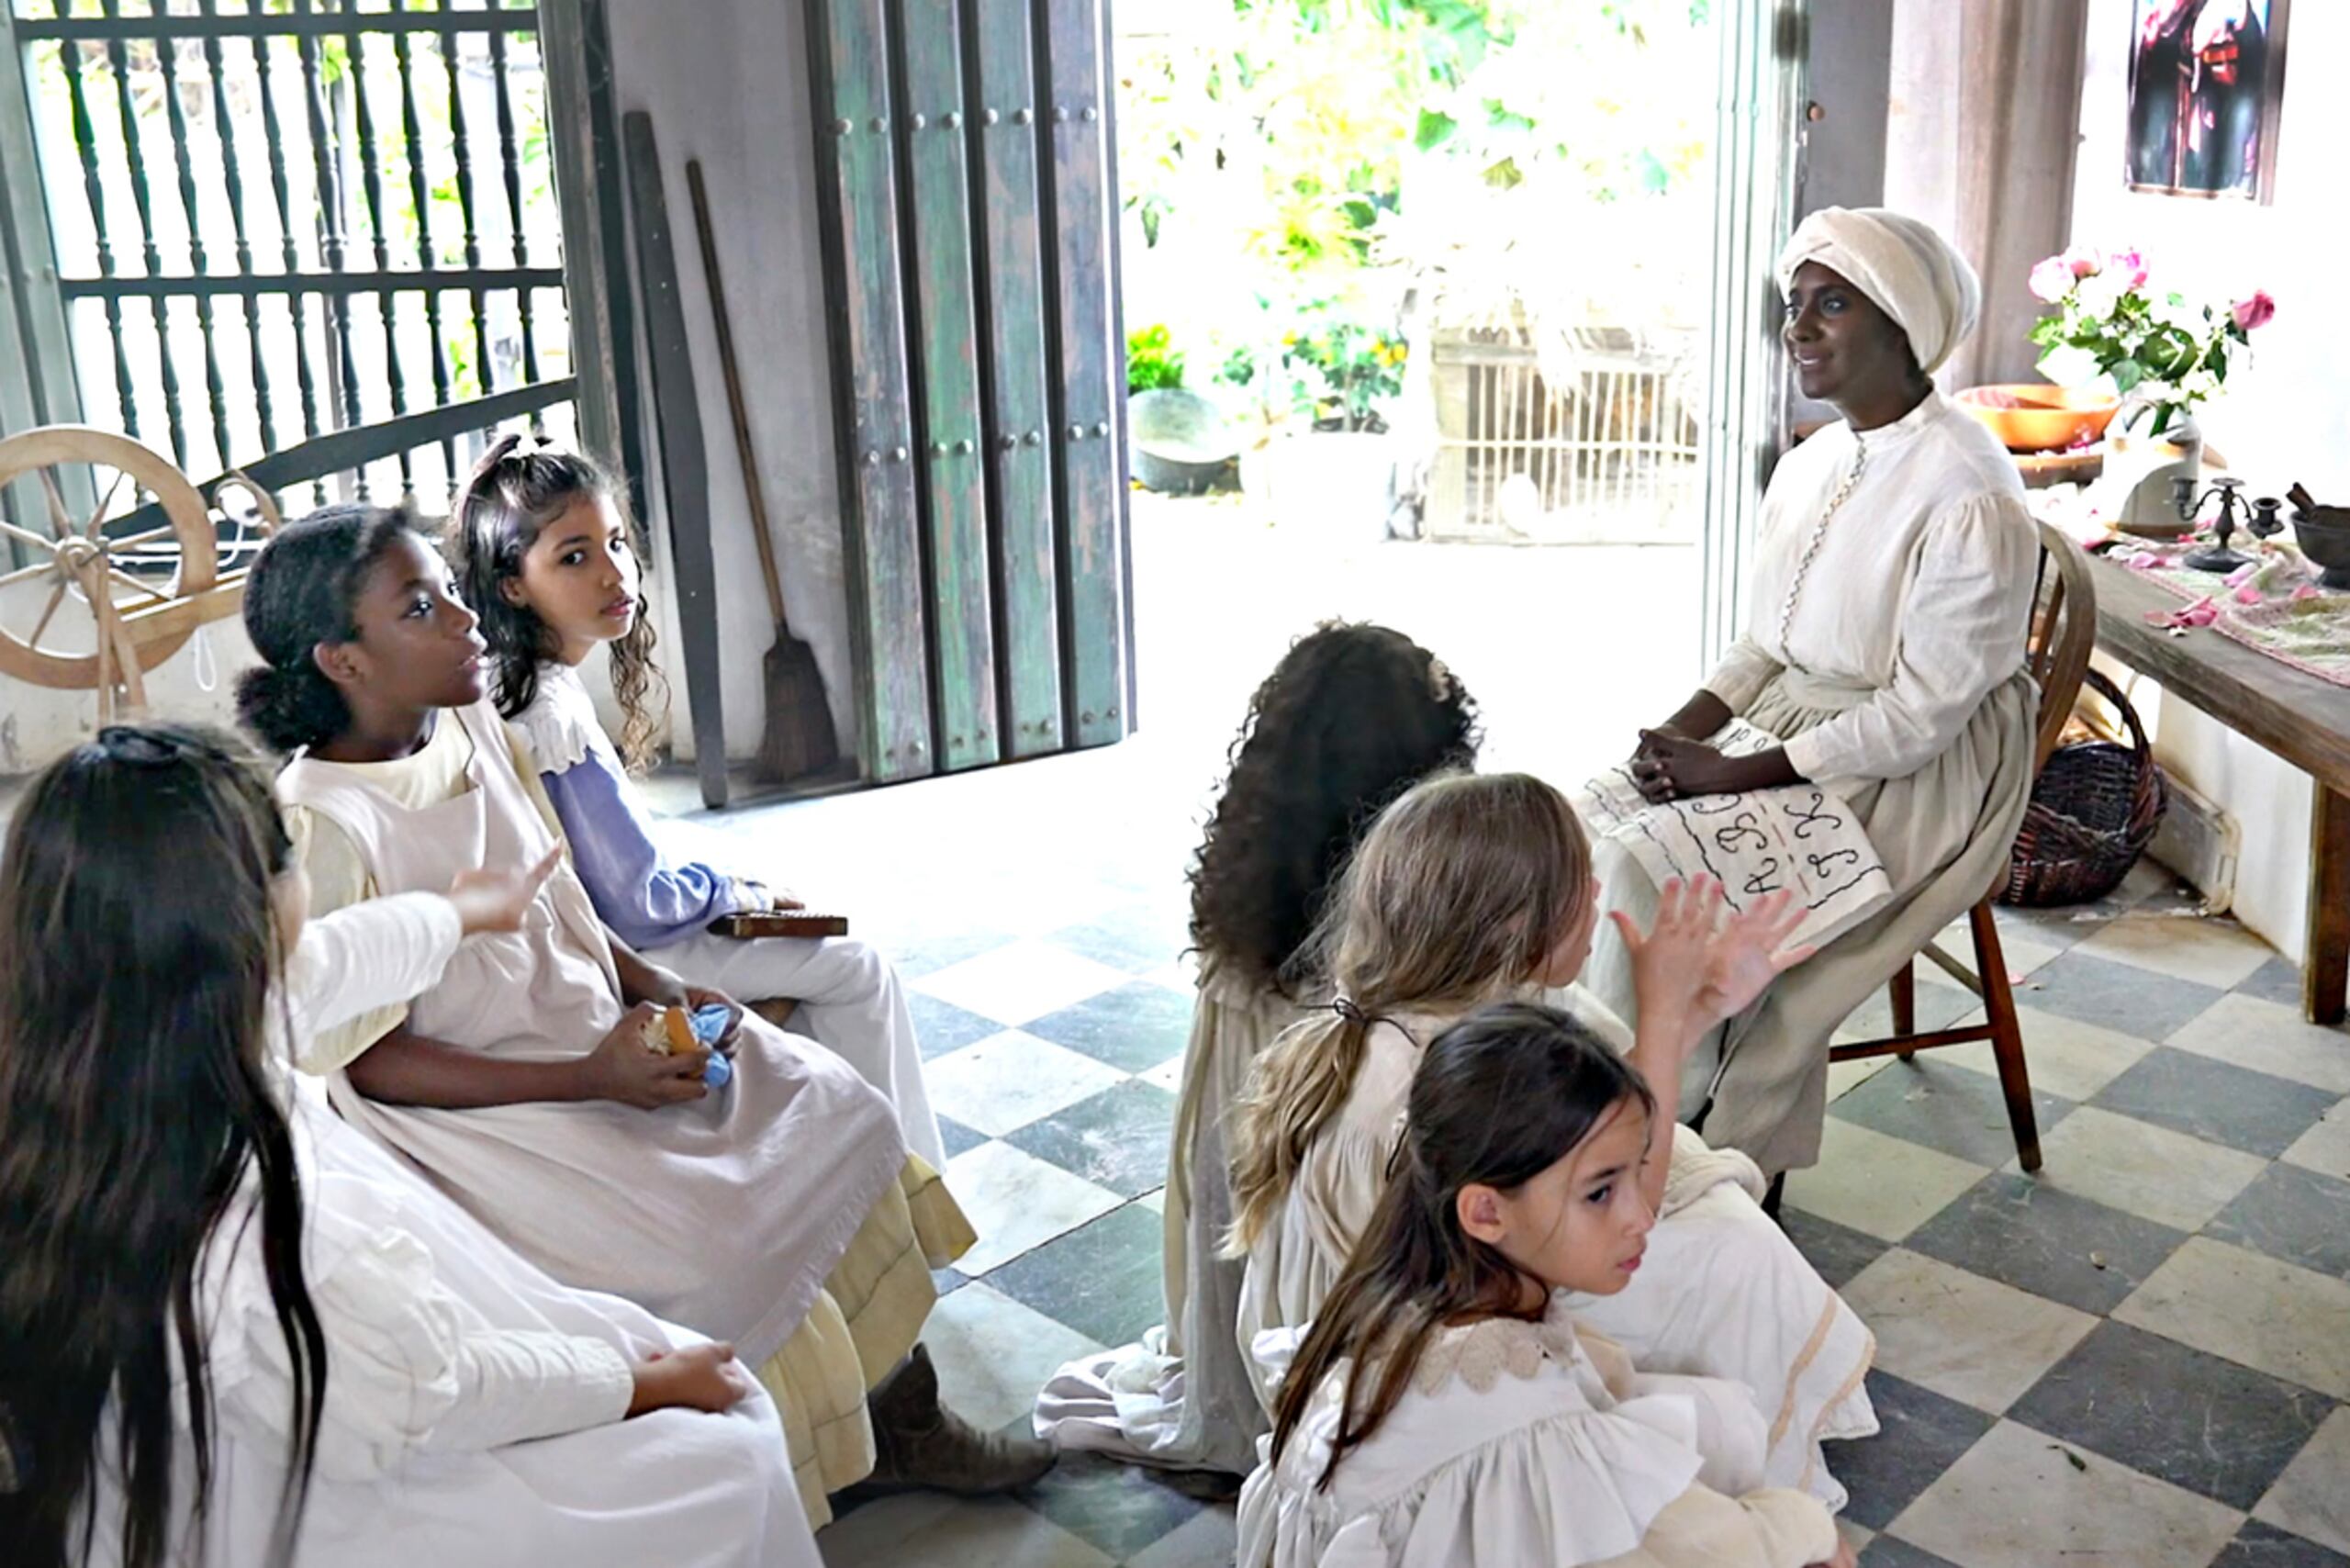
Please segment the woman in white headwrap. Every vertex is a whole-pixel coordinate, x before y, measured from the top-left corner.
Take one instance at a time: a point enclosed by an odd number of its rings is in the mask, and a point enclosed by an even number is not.
[[[1785,455],[1762,498],[1748,629],[1680,711],[1642,736],[1632,771],[1651,801],[1813,782],[1828,784],[1856,810],[1893,882],[1893,900],[1787,975],[1754,1007],[1725,1026],[1718,1051],[1683,1103],[1703,1106],[1707,1141],[1745,1150],[1770,1174],[1816,1163],[1825,1112],[1829,1038],[1844,1018],[2002,877],[2029,790],[2037,694],[2023,665],[2039,546],[2012,461],[1985,427],[1942,398],[1930,378],[1977,322],[1980,289],[1969,264],[1928,226],[1891,211],[1826,209],[1805,220],[1778,262],[1777,278],[1785,301],[1785,340],[1801,389],[1845,416]],[[1647,919],[1656,890],[1629,854],[1608,845],[1597,868],[1611,904]],[[1606,929],[1587,981],[1625,1017],[1633,1007],[1623,951]],[[1725,756],[1705,742],[1737,716],[1784,743],[1756,756]]]

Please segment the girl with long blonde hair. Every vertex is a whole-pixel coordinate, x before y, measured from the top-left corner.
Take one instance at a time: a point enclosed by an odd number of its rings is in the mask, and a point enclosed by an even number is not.
[[[1427,1041],[1481,1005],[1552,996],[1620,1049],[1651,1087],[1659,1133],[1642,1163],[1639,1183],[1660,1218],[1642,1274],[1618,1295],[1578,1305],[1578,1317],[1621,1344],[1648,1371],[1731,1378],[1757,1389],[1774,1417],[1767,1477],[1841,1506],[1844,1495],[1822,1464],[1818,1439],[1867,1435],[1876,1425],[1862,1380],[1874,1353],[1871,1336],[1758,1205],[1762,1182],[1752,1162],[1676,1126],[1681,1067],[1697,1040],[1807,954],[1781,948],[1796,915],[1781,898],[1730,916],[1716,883],[1668,889],[1647,934],[1619,915],[1615,924],[1637,968],[1641,1009],[1637,1037],[1575,985],[1600,920],[1588,841],[1569,802],[1539,778],[1510,774],[1434,778],[1403,796],[1373,825],[1330,903],[1320,935],[1336,999],[1327,1013],[1292,1026],[1259,1062],[1231,1126],[1234,1249],[1248,1258],[1237,1331],[1268,1411],[1274,1407],[1282,1342],[1315,1317],[1385,1189],[1411,1081]]]

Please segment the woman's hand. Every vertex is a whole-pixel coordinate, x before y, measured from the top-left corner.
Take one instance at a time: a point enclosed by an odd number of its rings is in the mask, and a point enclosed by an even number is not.
[[[1781,747],[1745,756],[1726,756],[1710,745],[1688,740],[1664,731],[1644,730],[1631,769],[1636,786],[1651,804],[1680,799],[1751,791],[1797,783],[1801,779]]]
[[[562,858],[562,846],[556,845],[537,864],[527,868],[481,869],[460,872],[453,881],[447,896],[458,913],[464,934],[518,931],[527,911]]]
[[[730,1058],[733,1057],[744,1010],[733,999],[715,990],[688,985],[684,987],[685,1003],[689,1012],[697,1012],[708,1005],[722,1005],[730,1012],[727,1026],[716,1043],[716,1048]]]
[[[575,1070],[579,1099],[608,1101],[650,1111],[702,1099],[709,1092],[703,1080],[710,1051],[702,1047],[667,1055],[646,1043],[646,1029],[661,1010],[658,1004],[641,1002],[631,1009],[588,1057],[580,1059]]]
[[[687,1408],[714,1414],[726,1412],[749,1394],[749,1383],[731,1344],[707,1343],[648,1355],[633,1366],[634,1389],[627,1415],[631,1418],[666,1408]]]

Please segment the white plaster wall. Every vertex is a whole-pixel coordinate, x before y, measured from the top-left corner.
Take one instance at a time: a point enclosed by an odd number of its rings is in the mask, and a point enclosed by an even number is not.
[[[234,676],[254,661],[241,624],[233,619],[206,628],[169,660],[145,677],[151,710],[159,716],[224,725],[232,724]],[[0,776],[34,771],[90,735],[95,728],[95,693],[88,691],[52,690],[0,677]],[[23,635],[39,618],[49,597],[51,583],[45,579],[0,589],[0,622]],[[85,654],[94,644],[87,620],[62,606],[43,644],[62,651]]]
[[[661,152],[703,431],[725,660],[722,697],[729,755],[755,754],[762,723],[762,655],[773,641],[694,229],[684,165],[689,157],[702,161],[744,386],[793,631],[814,647],[845,750],[853,743],[848,616],[830,400],[830,374],[802,6],[767,0],[611,0],[609,9],[619,109],[650,111]],[[692,755],[692,735],[667,559],[669,531],[655,468],[646,486],[657,557],[649,587],[674,695],[669,739],[680,757]],[[658,448],[657,430],[647,429],[648,463]]]
[[[2122,152],[2132,0],[2092,0],[2073,205],[2075,243],[2142,249],[2159,273],[2187,289],[2239,295],[2266,286],[2280,302],[2277,322],[2255,335],[2256,363],[2201,418],[2209,439],[2258,493],[2279,493],[2298,479],[2322,498],[2350,498],[2350,376],[2340,357],[2350,338],[2350,293],[2341,286],[2343,247],[2350,241],[2350,207],[2344,207],[2340,150],[2350,141],[2350,98],[2337,84],[2350,59],[2350,5],[2303,2],[2292,6],[2285,41],[2288,54],[2273,206],[2134,196],[2122,187]],[[2309,875],[2310,790],[2306,777],[2183,704],[2162,705],[2143,683],[2140,708],[2155,724],[2163,764],[2239,819],[2244,835],[2234,906],[2239,917],[2288,957],[2300,957]]]

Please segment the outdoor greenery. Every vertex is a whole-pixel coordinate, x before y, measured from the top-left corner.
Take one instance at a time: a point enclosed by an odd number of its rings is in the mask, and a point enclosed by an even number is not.
[[[1195,0],[1121,40],[1120,176],[1129,222],[1125,288],[1129,318],[1165,324],[1170,348],[1223,369],[1215,380],[1272,427],[1298,419],[1356,429],[1404,386],[1406,298],[1417,306],[1412,324],[1543,320],[1558,328],[1688,326],[1709,216],[1703,172],[1713,108],[1709,0]]]

